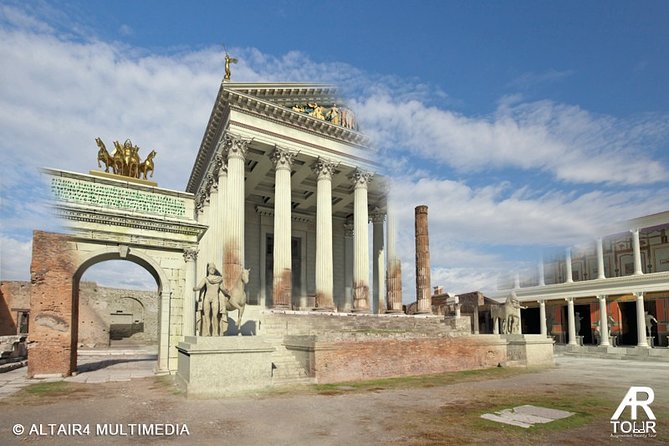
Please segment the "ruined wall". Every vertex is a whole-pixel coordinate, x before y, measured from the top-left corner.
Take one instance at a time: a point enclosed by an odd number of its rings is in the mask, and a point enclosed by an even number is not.
[[[318,383],[329,383],[380,378],[420,375],[494,367],[507,361],[507,353],[506,340],[488,337],[454,337],[405,339],[401,338],[385,338],[351,341],[329,342],[315,342],[311,376],[315,376]]]
[[[30,283],[23,281],[4,281],[0,283],[0,336],[14,335],[18,333],[19,323],[17,319],[18,311],[23,310],[29,310],[30,306]]]
[[[95,282],[81,282],[79,297],[79,327],[78,346],[88,348],[103,348],[112,345],[117,341],[133,344],[153,345],[158,343],[158,306],[159,300],[157,292],[99,287]],[[0,283],[0,336],[17,334],[17,310],[30,310],[31,283],[24,281],[6,281]]]
[[[30,336],[29,353],[28,376],[56,374],[66,376],[70,375],[76,368],[76,328],[72,329],[73,312],[78,311],[72,304],[73,296],[72,292],[73,276],[75,271],[74,256],[69,238],[63,235],[34,230],[31,274]]]

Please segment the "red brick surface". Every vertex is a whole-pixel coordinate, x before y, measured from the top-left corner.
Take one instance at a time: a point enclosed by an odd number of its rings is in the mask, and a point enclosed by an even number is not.
[[[31,268],[30,338],[28,364],[28,376],[51,374],[71,375],[76,367],[76,353],[77,327],[72,325],[74,311],[78,311],[73,306],[73,277],[75,270],[73,248],[67,236],[61,234],[33,231],[33,248]]]
[[[316,342],[312,374],[319,383],[330,383],[366,379],[431,374],[449,371],[468,370],[481,368],[494,367],[506,361],[506,347],[503,343],[475,339],[468,337],[445,337],[421,339],[384,338],[366,341]]]

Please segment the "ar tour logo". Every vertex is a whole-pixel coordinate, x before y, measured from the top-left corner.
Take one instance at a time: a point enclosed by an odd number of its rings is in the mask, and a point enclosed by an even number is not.
[[[656,437],[656,418],[650,406],[654,399],[654,392],[650,387],[632,386],[629,389],[611,418],[612,432],[611,436],[618,437]],[[631,419],[620,420],[621,416],[627,407],[631,407]],[[643,420],[638,420],[638,408],[640,407],[644,410],[647,419]],[[640,399],[638,394],[646,395],[646,399]]]

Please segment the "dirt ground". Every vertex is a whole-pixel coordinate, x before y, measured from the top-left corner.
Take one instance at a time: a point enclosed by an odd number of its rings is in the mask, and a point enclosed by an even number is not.
[[[51,445],[104,444],[159,444],[236,445],[420,445],[489,443],[514,444],[669,444],[669,363],[654,363],[561,357],[556,368],[540,370],[495,369],[480,373],[332,386],[314,386],[287,391],[239,396],[216,400],[191,400],[178,393],[168,377],[155,377],[103,384],[55,383],[25,389],[0,401],[0,445],[47,444]],[[657,438],[611,438],[610,418],[631,385],[652,387],[656,398],[651,406],[657,418]],[[480,414],[525,404],[531,404],[573,411],[578,414],[569,419],[527,429],[503,425],[480,419]],[[152,428],[181,431],[181,435],[143,435],[132,431],[138,423],[153,423]],[[14,435],[17,423],[25,430],[21,435]],[[77,426],[90,432],[76,432]]]

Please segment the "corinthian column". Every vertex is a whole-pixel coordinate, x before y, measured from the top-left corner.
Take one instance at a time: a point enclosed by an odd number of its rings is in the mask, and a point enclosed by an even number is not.
[[[430,260],[428,227],[427,206],[422,205],[415,208],[415,234],[416,256],[416,282],[417,314],[427,314],[431,313],[431,294],[432,292],[430,280]]]
[[[353,311],[360,312],[369,312],[369,258],[368,235],[368,184],[372,177],[371,173],[359,170],[355,170],[351,178],[354,185],[354,260],[353,283]]]
[[[185,264],[185,279],[183,301],[183,328],[182,332],[183,336],[195,336],[195,297],[193,289],[196,283],[196,273],[195,262],[197,258],[198,250],[193,248],[185,248],[183,253]]]
[[[597,279],[606,279],[605,272],[604,260],[603,251],[603,241],[601,237],[596,240],[597,264]],[[608,338],[607,341],[608,344]]]
[[[292,294],[291,235],[291,170],[293,159],[296,154],[276,146],[270,156],[275,168],[274,223],[273,268],[273,308],[289,308]]]
[[[315,307],[319,310],[334,311],[333,288],[333,264],[332,231],[332,201],[331,180],[336,164],[319,158],[311,167],[317,176],[317,210],[316,233],[316,292]]]
[[[353,224],[347,222],[344,226],[345,244],[345,277],[344,302],[342,311],[349,312],[352,310],[352,288],[353,278],[352,274],[353,270],[353,246],[354,228]]]
[[[383,262],[378,258],[383,254],[384,248],[384,228],[385,214],[378,209],[375,209],[371,214],[371,219],[373,226],[373,292],[374,312],[377,314],[384,313],[386,309],[385,300],[385,296],[383,292],[385,275],[385,268]]]
[[[397,313],[402,312],[402,293],[401,270],[401,260],[397,257],[395,248],[396,232],[396,219],[393,207],[389,199],[387,214],[387,253],[388,257],[387,274],[387,313]]]
[[[244,202],[244,188],[245,156],[250,140],[246,140],[226,134],[224,138],[225,149],[228,161],[228,176],[226,194],[226,234],[224,246],[224,283],[226,288],[231,288],[239,280],[244,263],[244,220],[245,215]]]
[[[566,248],[565,253],[565,273],[566,277],[565,279],[565,283],[569,283],[573,282],[572,263],[571,250],[570,248]]]
[[[220,272],[222,270],[224,261],[224,237],[223,233],[225,222],[226,190],[227,186],[227,161],[221,153],[216,158],[216,169],[218,173],[216,205],[216,212],[214,226],[212,246],[213,252],[213,260]]]
[[[643,274],[641,257],[640,246],[639,233],[639,229],[635,229],[630,231],[632,234],[633,258],[634,258],[634,275],[641,275]]]

